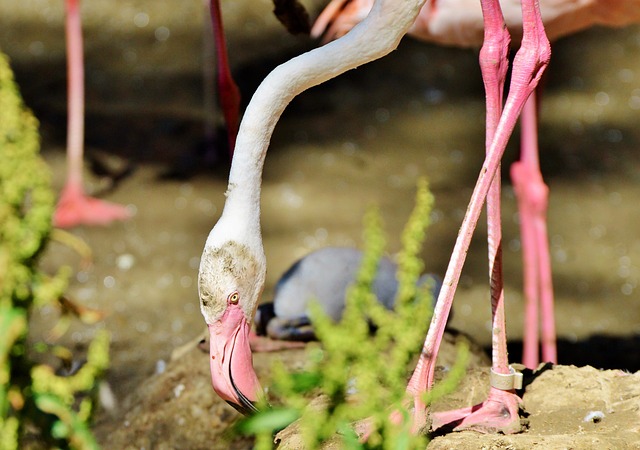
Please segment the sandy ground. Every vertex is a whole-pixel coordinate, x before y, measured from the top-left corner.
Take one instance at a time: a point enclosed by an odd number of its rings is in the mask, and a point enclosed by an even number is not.
[[[505,449],[513,450],[574,448],[579,449],[640,449],[640,431],[638,418],[640,407],[640,373],[631,374],[616,370],[603,371],[592,367],[557,366],[552,369],[544,370],[533,379],[527,378],[523,400],[528,417],[522,419],[523,432],[515,435],[483,434],[470,431],[451,433],[435,437],[429,444],[428,449]],[[130,395],[122,406],[125,413],[120,413],[115,417],[104,417],[97,424],[98,436],[107,448],[137,448],[242,449],[251,448],[251,441],[230,432],[230,426],[239,419],[237,413],[214,394],[210,388],[207,354],[196,348],[192,349],[168,365],[166,372],[150,377]],[[457,392],[435,404],[433,410],[445,410],[476,404],[484,399],[488,388],[487,357],[483,354],[473,358],[464,381]],[[263,381],[269,377],[269,368],[275,358],[293,369],[300,369],[304,358],[304,350],[294,350],[273,354],[260,353],[253,358],[259,376]],[[278,435],[281,449],[302,449],[303,445],[297,433],[284,431]],[[445,366],[452,363],[455,352],[455,341],[450,337],[443,347],[439,363]],[[327,446],[332,449],[340,446]]]
[[[104,228],[78,228],[71,231],[93,249],[92,263],[87,265],[69,248],[53,242],[43,262],[48,271],[67,263],[75,270],[68,295],[76,302],[105,312],[105,320],[96,326],[74,325],[62,341],[82,352],[98,326],[112,332],[112,366],[106,378],[117,399],[117,408],[99,415],[96,431],[104,448],[230,448],[218,432],[237,417],[235,411],[215,398],[210,388],[205,357],[195,348],[177,361],[169,362],[171,351],[195,338],[205,327],[198,309],[195,278],[204,241],[223,206],[227,167],[222,157],[212,168],[201,161],[191,164],[202,141],[202,7],[196,2],[168,6],[161,2],[121,0],[112,2],[83,1],[87,65],[87,152],[133,163],[135,172],[103,195],[110,200],[131,205],[137,214],[131,221]],[[524,395],[530,430],[512,438],[459,433],[435,439],[433,448],[640,448],[635,436],[639,416],[637,377],[588,367],[640,371],[640,297],[640,239],[638,235],[640,184],[640,28],[623,30],[592,30],[561,41],[555,46],[541,113],[541,163],[551,191],[549,225],[557,305],[560,367],[537,378]],[[427,175],[437,202],[423,255],[428,271],[443,274],[482,158],[484,105],[476,52],[426,46],[407,39],[392,55],[304,93],[291,104],[275,130],[265,168],[263,194],[263,231],[269,267],[265,299],[269,298],[276,279],[293,261],[313,249],[329,245],[361,245],[361,219],[368,204],[378,205],[387,225],[390,255],[399,249],[399,233],[411,209],[417,177]],[[53,169],[55,188],[59,190],[64,179],[65,91],[62,1],[0,1],[0,48],[10,55],[25,98],[42,123],[43,154]],[[276,65],[316,44],[309,39],[288,36],[271,16],[269,1],[225,2],[232,64],[246,102],[262,78]],[[456,301],[452,326],[469,334],[483,347],[490,343],[484,228],[482,224],[472,245]],[[519,362],[522,331],[521,256],[515,205],[506,167],[518,157],[515,138],[504,163],[505,272],[511,361]],[[33,319],[33,337],[46,336],[57,319],[57,311],[45,310]],[[270,359],[280,357],[299,365],[301,352],[256,356],[256,363],[264,376]],[[178,180],[160,176],[177,166],[198,168]],[[606,415],[599,423],[582,422],[588,412],[599,410]],[[89,185],[99,192],[105,181],[87,171]],[[236,440],[233,448],[251,448],[248,441]],[[480,377],[478,395],[486,384]]]

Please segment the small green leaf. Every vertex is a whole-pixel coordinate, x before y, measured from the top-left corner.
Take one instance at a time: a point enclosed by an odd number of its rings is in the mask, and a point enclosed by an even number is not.
[[[345,449],[354,450],[359,450],[364,448],[363,444],[360,441],[358,436],[349,424],[343,422],[338,428],[337,432],[341,435],[343,444]]]
[[[69,435],[69,428],[64,422],[60,421],[56,421],[52,427],[51,430],[52,436],[57,439],[63,439],[68,437]]]
[[[322,382],[322,377],[321,373],[317,372],[302,372],[298,373],[292,373],[291,376],[293,382],[292,385],[293,391],[297,393],[304,393],[309,391],[320,386]]]
[[[299,418],[301,413],[297,410],[292,408],[274,408],[262,411],[239,422],[236,427],[238,432],[249,435],[261,433],[266,431],[279,430],[284,428]]]

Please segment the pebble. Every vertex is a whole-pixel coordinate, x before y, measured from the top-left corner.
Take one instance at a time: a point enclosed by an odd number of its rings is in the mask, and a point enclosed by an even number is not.
[[[583,422],[587,422],[598,423],[602,421],[603,418],[604,420],[605,414],[601,411],[591,411],[584,417]]]
[[[174,394],[176,398],[180,397],[181,393],[185,390],[185,385],[181,383],[182,384],[178,384],[174,389]]]

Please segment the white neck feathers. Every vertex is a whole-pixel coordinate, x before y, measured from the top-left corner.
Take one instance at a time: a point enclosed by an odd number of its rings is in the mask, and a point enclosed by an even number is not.
[[[224,214],[232,216],[237,220],[255,222],[250,226],[255,230],[259,220],[262,173],[266,152],[275,126],[288,103],[298,94],[311,87],[322,83],[360,65],[381,57],[395,49],[408,28],[412,25],[425,0],[378,0],[367,18],[340,39],[296,57],[273,70],[259,86],[246,110],[240,127],[230,173]]]

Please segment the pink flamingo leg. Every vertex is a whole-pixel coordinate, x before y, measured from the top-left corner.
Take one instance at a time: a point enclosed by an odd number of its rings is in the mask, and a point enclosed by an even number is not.
[[[542,356],[545,362],[557,363],[556,337],[553,307],[553,294],[546,220],[546,213],[548,205],[548,188],[543,181],[539,165],[537,135],[537,109],[535,91],[524,106],[521,119],[521,160],[511,166],[511,176],[518,201],[520,214],[524,272],[524,289],[526,305],[523,362],[529,368],[534,368],[539,364],[538,301],[540,302],[542,313]]]
[[[71,227],[83,224],[90,225],[105,225],[116,220],[126,220],[132,215],[125,207],[86,196],[84,192],[82,171],[83,159],[84,124],[84,77],[83,46],[80,15],[78,0],[66,0],[66,31],[68,62],[68,119],[67,142],[67,180],[55,211],[53,221],[55,227]]]
[[[213,26],[216,49],[217,81],[221,105],[226,124],[230,156],[233,156],[233,152],[239,127],[240,103],[240,92],[238,87],[233,79],[230,71],[225,38],[219,0],[211,0],[211,8],[210,12]]]
[[[421,396],[433,385],[435,365],[437,354],[467,251],[484,202],[497,171],[508,140],[527,99],[535,88],[548,63],[550,55],[550,46],[545,34],[536,0],[522,0],[523,26],[523,41],[514,61],[510,91],[473,193],[458,236],[419,361],[406,390],[414,396],[414,426],[420,428],[426,421],[426,408]],[[504,310],[501,295],[495,295],[500,285],[492,273],[493,283],[493,337],[492,342],[493,350],[492,379],[499,379],[493,383],[487,400],[479,405],[448,413],[441,413],[434,417],[433,429],[448,423],[456,429],[471,428],[487,432],[491,431],[516,432],[520,430],[518,411],[519,401],[512,386],[502,380],[509,379],[506,349],[506,338],[504,326]],[[483,0],[482,4],[487,31],[485,55],[494,55],[495,61],[487,61],[488,65],[495,64],[498,68],[494,74],[483,66],[486,84],[492,77],[499,83],[502,71],[499,65],[504,64],[504,53],[505,39],[502,14],[497,0]],[[488,100],[488,106],[493,109],[494,100]],[[493,261],[492,272],[500,267]],[[501,243],[497,242],[491,246],[499,249]],[[495,98],[490,89],[488,97]],[[496,250],[495,259],[500,254]],[[489,127],[492,119],[488,117]]]
[[[508,65],[508,57],[510,37],[503,20],[501,11],[492,10],[495,4],[482,3],[485,20],[485,39],[480,54],[480,62],[486,93],[486,146],[488,151],[493,141],[502,111],[502,103],[504,87]],[[490,286],[492,313],[492,347],[493,351],[492,368],[495,373],[509,375],[509,370],[506,345],[506,326],[504,308],[504,290],[502,272],[502,246],[500,196],[500,166],[498,166],[497,173],[492,182],[487,197],[487,208]],[[432,427],[436,429],[446,424],[455,423],[459,426],[484,426],[487,421],[494,422],[495,417],[502,416],[508,418],[507,424],[494,423],[490,426],[502,429],[511,428],[515,431],[520,430],[519,422],[512,419],[518,417],[519,399],[512,389],[506,391],[492,386],[487,400],[480,405],[455,411],[434,414]]]

